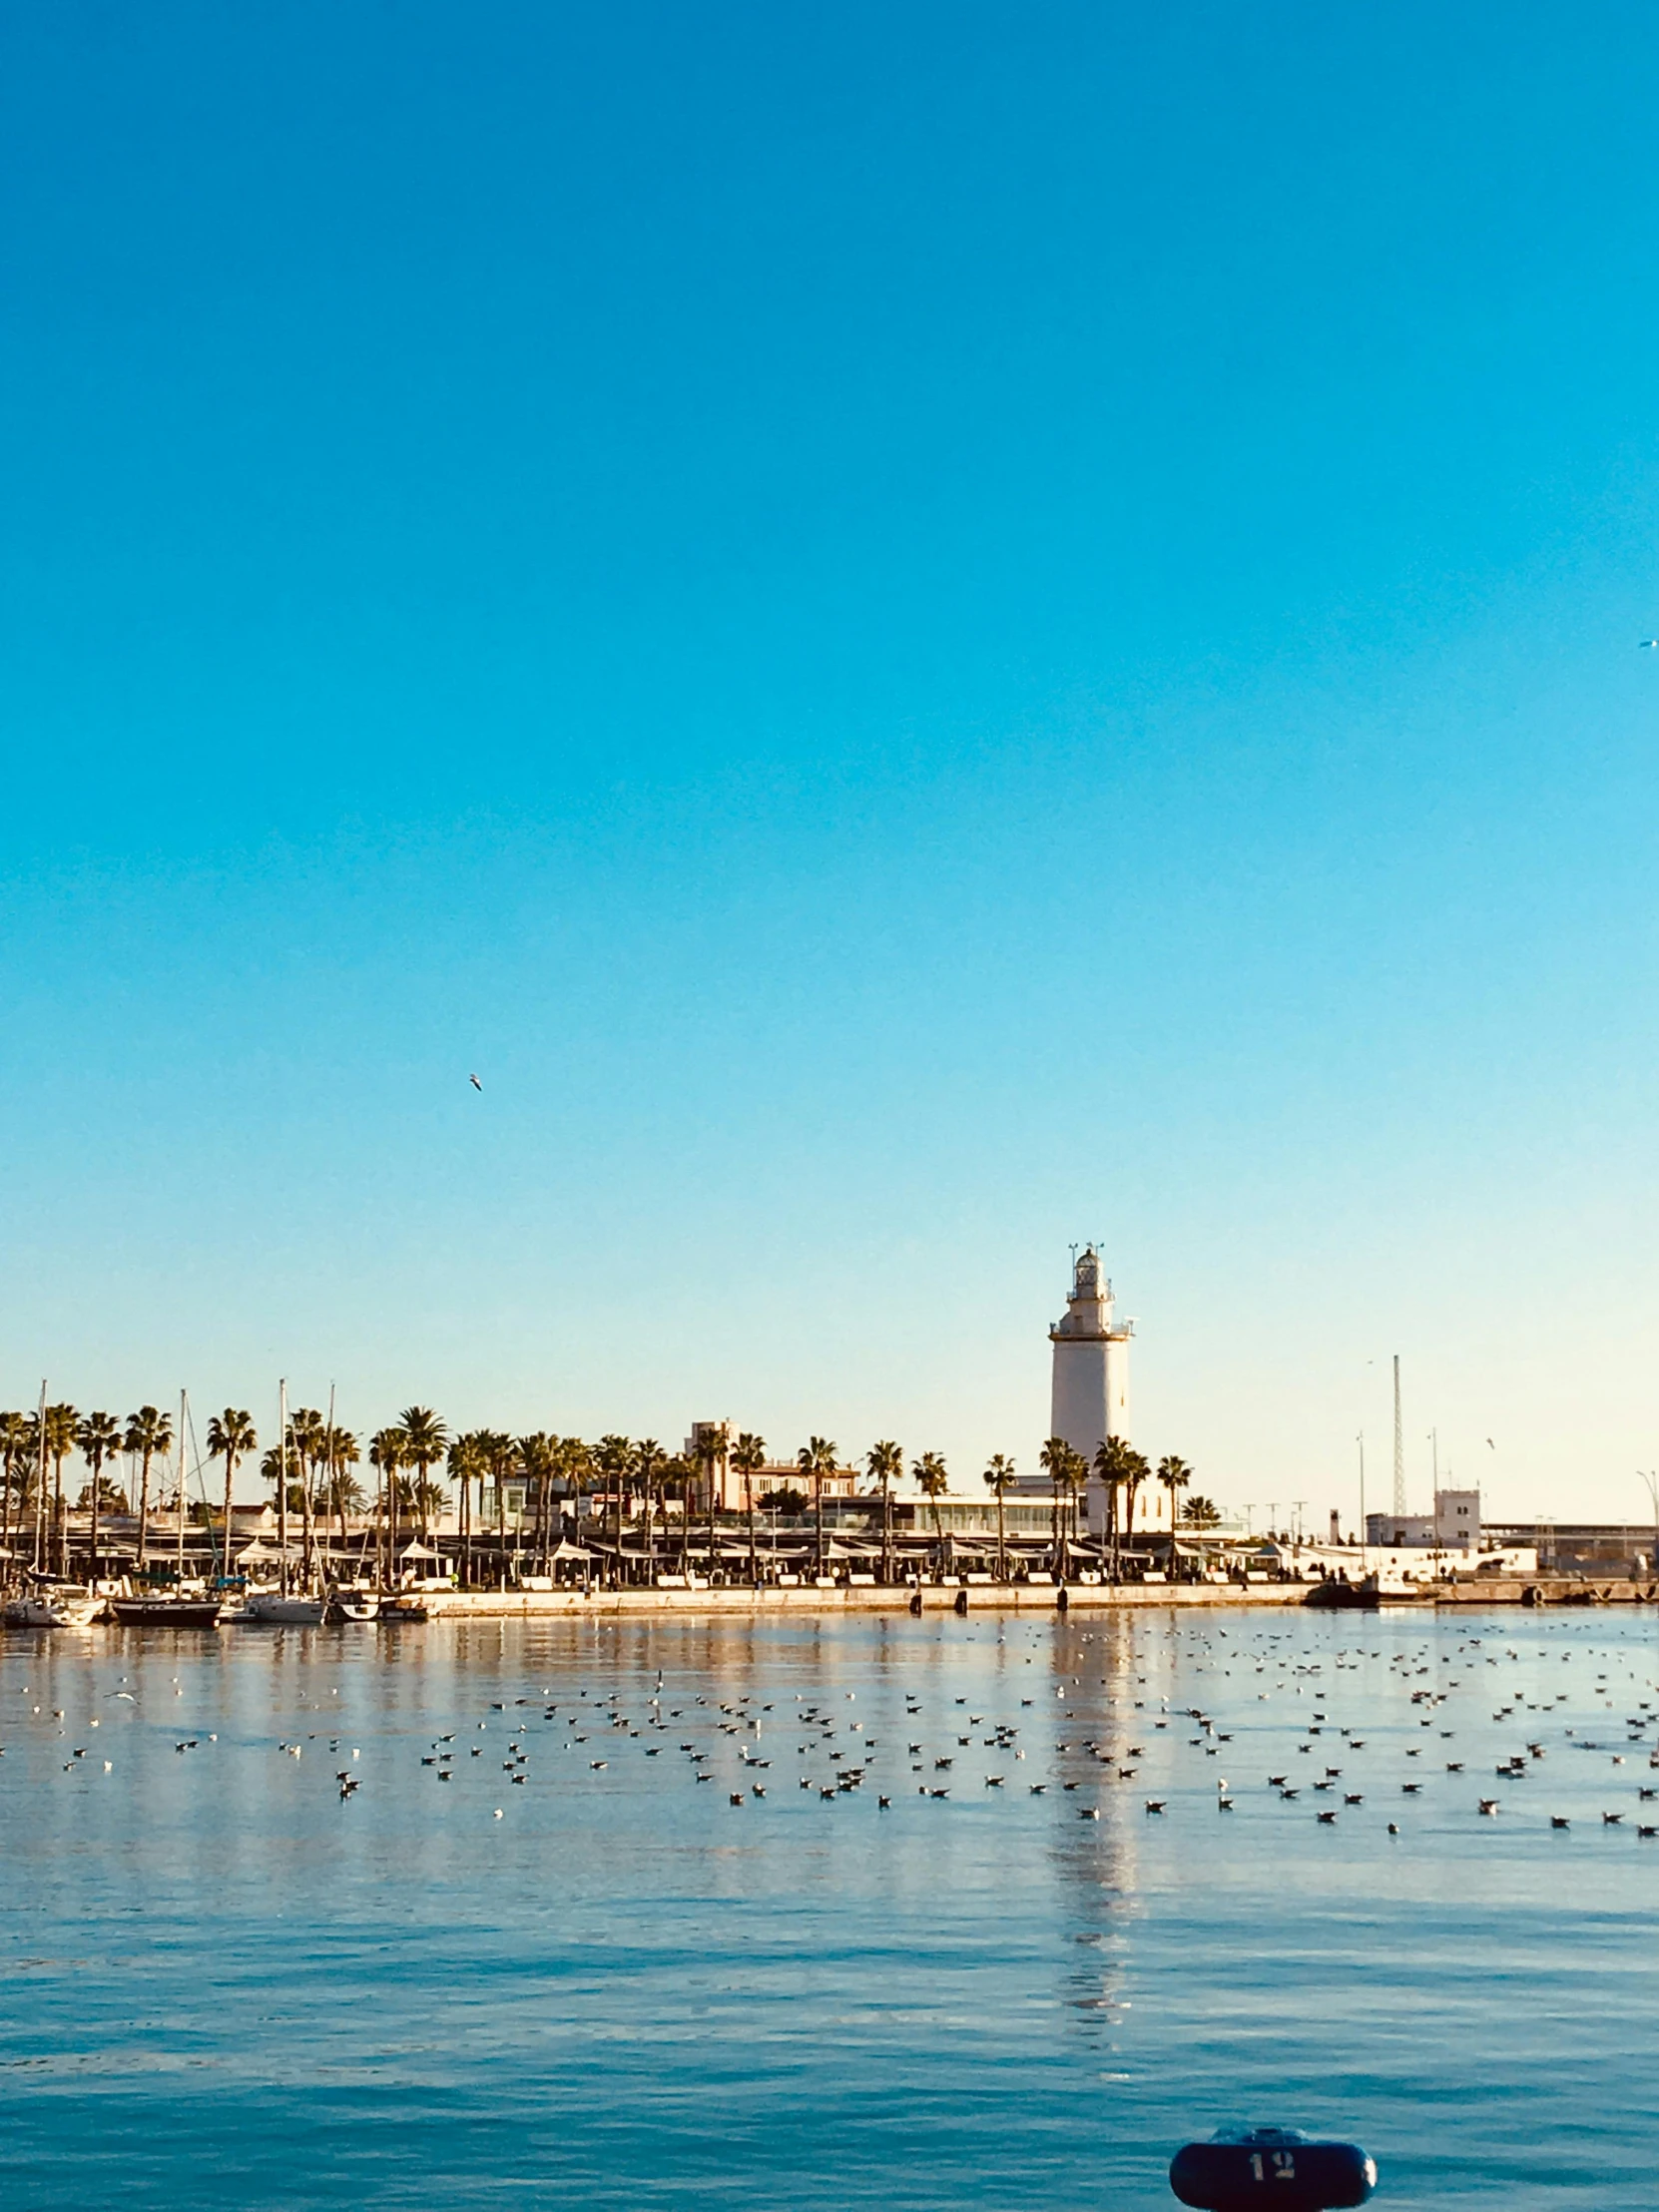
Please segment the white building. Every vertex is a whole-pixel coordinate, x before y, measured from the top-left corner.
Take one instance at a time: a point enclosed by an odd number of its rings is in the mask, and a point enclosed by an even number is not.
[[[1092,1472],[1094,1455],[1105,1438],[1129,1439],[1129,1354],[1133,1326],[1115,1322],[1113,1291],[1095,1247],[1089,1244],[1075,1260],[1066,1315],[1048,1331],[1052,1347],[1050,1434],[1070,1443],[1092,1469],[1084,1503],[1090,1529],[1099,1532],[1105,1525],[1105,1488]],[[1155,1494],[1137,1501],[1137,1525],[1167,1524],[1167,1503]]]
[[[1437,1489],[1432,1514],[1397,1515],[1387,1512],[1371,1512],[1367,1515],[1366,1538],[1368,1545],[1415,1548],[1478,1550],[1481,1541],[1480,1496],[1478,1489],[1467,1490]]]

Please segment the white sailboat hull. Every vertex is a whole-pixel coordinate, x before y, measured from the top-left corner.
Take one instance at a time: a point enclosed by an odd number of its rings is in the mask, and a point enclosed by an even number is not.
[[[48,1595],[28,1595],[9,1601],[4,1610],[5,1625],[36,1628],[87,1627],[104,1614],[106,1601],[101,1594],[71,1591],[55,1591]]]
[[[236,1616],[238,1622],[248,1625],[281,1625],[312,1626],[321,1625],[326,1607],[322,1599],[272,1592],[254,1592],[249,1595],[243,1608]]]

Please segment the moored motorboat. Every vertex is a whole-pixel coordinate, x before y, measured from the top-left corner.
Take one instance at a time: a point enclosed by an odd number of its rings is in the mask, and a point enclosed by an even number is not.
[[[1379,1577],[1375,1572],[1354,1583],[1340,1577],[1329,1577],[1315,1584],[1303,1601],[1305,1606],[1320,1609],[1378,1609],[1380,1602]]]

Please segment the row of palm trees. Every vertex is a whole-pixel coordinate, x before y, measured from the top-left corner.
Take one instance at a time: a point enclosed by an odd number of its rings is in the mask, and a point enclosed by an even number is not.
[[[100,1520],[106,1512],[126,1510],[126,1496],[103,1470],[124,1454],[140,1466],[140,1548],[148,1522],[153,1466],[171,1451],[175,1433],[171,1416],[148,1404],[122,1420],[101,1409],[83,1413],[70,1403],[43,1403],[35,1412],[0,1411],[0,1550],[10,1554],[13,1538],[33,1529],[36,1564],[43,1564],[52,1540],[56,1541],[61,1563],[66,1549],[67,1510],[63,1476],[65,1462],[79,1450],[91,1476],[81,1494],[81,1504],[91,1512],[91,1551],[96,1560],[100,1546]],[[45,1476],[51,1463],[50,1490]]]
[[[508,1485],[521,1484],[531,1512],[529,1546],[544,1566],[558,1546],[558,1498],[572,1498],[578,1525],[588,1491],[605,1497],[609,1536],[620,1556],[625,1517],[634,1512],[650,1569],[671,1550],[669,1500],[679,1498],[679,1550],[684,1567],[698,1503],[706,1507],[711,1550],[724,1469],[743,1475],[752,1575],[758,1570],[756,1510],[788,1498],[779,1488],[759,1496],[757,1477],[771,1463],[765,1437],[714,1423],[699,1428],[692,1451],[671,1455],[655,1440],[608,1433],[591,1444],[578,1437],[475,1429],[453,1435],[435,1410],[415,1403],[370,1437],[365,1457],[375,1471],[376,1567],[391,1575],[404,1528],[418,1531],[422,1548],[448,1497],[440,1467],[457,1491],[462,1580],[470,1583],[479,1516],[493,1494],[495,1555],[505,1569]],[[168,1414],[146,1404],[124,1419],[54,1403],[32,1413],[0,1411],[0,1547],[9,1551],[15,1503],[20,1534],[33,1516],[37,1565],[56,1548],[60,1570],[68,1563],[63,1463],[78,1450],[89,1467],[90,1549],[97,1565],[101,1515],[127,1502],[102,1470],[124,1453],[139,1470],[138,1552],[141,1569],[147,1554],[153,1466],[173,1452],[176,1425]],[[358,1437],[316,1408],[295,1408],[259,1464],[276,1499],[280,1555],[286,1563],[290,1513],[299,1516],[303,1576],[311,1579],[324,1524],[332,1516],[343,1549],[348,1516],[363,1514],[371,1500],[354,1471],[364,1458]],[[1133,1535],[1137,1495],[1152,1480],[1169,1491],[1171,1527],[1192,1471],[1183,1459],[1167,1454],[1156,1466],[1123,1438],[1104,1438],[1090,1461],[1061,1437],[1049,1437],[1038,1455],[1053,1497],[1051,1533],[1055,1550],[1078,1536],[1078,1501],[1092,1473],[1104,1485],[1109,1543]],[[224,1464],[223,1565],[228,1565],[232,1500],[238,1468],[259,1448],[255,1424],[248,1410],[227,1406],[207,1423],[207,1458]],[[815,1433],[794,1461],[813,1509],[818,1573],[828,1560],[824,1504],[827,1484],[845,1473],[835,1442]],[[882,1497],[883,1570],[890,1580],[893,1557],[892,1493],[905,1468],[901,1445],[881,1438],[864,1454],[864,1471]],[[1004,1497],[1019,1481],[1014,1460],[997,1452],[981,1477],[996,1499],[998,1571],[1007,1573]],[[942,1538],[938,1501],[950,1492],[944,1456],[925,1450],[909,1469]]]
[[[1170,1525],[1174,1528],[1178,1519],[1179,1493],[1191,1483],[1193,1470],[1183,1458],[1172,1454],[1160,1458],[1155,1471],[1147,1456],[1121,1437],[1109,1437],[1098,1443],[1091,1461],[1063,1438],[1051,1435],[1040,1450],[1039,1459],[1048,1475],[1055,1500],[1055,1542],[1061,1538],[1058,1523],[1063,1500],[1069,1500],[1072,1540],[1076,1540],[1077,1501],[1092,1473],[1101,1482],[1105,1496],[1107,1537],[1115,1555],[1120,1540],[1133,1537],[1136,1499],[1141,1489],[1154,1480],[1168,1492]]]

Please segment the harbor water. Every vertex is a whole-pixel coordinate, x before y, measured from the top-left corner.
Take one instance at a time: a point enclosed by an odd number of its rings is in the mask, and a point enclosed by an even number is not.
[[[304,1630],[0,1632],[0,2122],[6,2203],[37,2212],[116,2201],[135,2212],[246,2205],[907,2207],[1163,2206],[1175,2146],[1234,2118],[1355,2136],[1378,2156],[1388,2204],[1586,2208],[1651,2201],[1659,2157],[1659,1979],[1653,1960],[1659,1830],[1659,1630],[1651,1610],[1328,1613],[1238,1610],[1195,1615],[563,1620]]]

